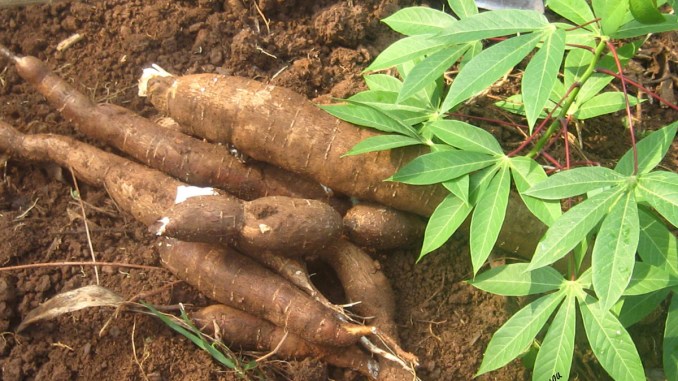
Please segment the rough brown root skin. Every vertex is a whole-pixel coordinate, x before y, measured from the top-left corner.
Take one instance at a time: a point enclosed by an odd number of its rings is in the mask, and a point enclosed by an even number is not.
[[[21,77],[33,85],[43,96],[84,134],[103,141],[127,153],[149,166],[160,170],[186,182],[200,186],[214,186],[225,190],[241,199],[250,200],[270,195],[278,195],[326,200],[331,197],[318,183],[281,169],[261,163],[246,165],[233,156],[226,147],[212,144],[193,138],[177,131],[162,128],[154,123],[124,108],[110,104],[94,104],[91,100],[55,74],[42,62],[34,57],[27,56],[15,59],[17,70]]]
[[[332,346],[347,346],[356,343],[360,337],[370,334],[372,328],[343,322],[337,314],[316,301],[281,277],[248,258],[231,249],[202,243],[190,243],[167,239],[161,243],[159,249],[163,264],[179,278],[195,287],[209,298],[267,320],[278,326],[298,335],[313,343]]]
[[[323,251],[322,259],[331,265],[343,286],[348,301],[353,303],[359,302],[352,307],[358,314],[371,318],[368,322],[389,338],[392,345],[390,349],[397,355],[416,364],[416,357],[401,350],[398,343],[398,334],[395,322],[395,299],[389,281],[372,258],[359,248],[347,241],[340,240],[327,250]],[[408,381],[414,379],[411,369],[406,369],[400,364],[383,357],[380,361],[380,372],[377,379],[385,381]],[[378,337],[375,342],[382,342]]]
[[[247,253],[263,250],[271,250],[286,255],[296,256],[321,249],[339,238],[342,230],[341,216],[328,204],[315,200],[298,199],[280,196],[270,196],[247,202],[236,202],[232,199],[215,196],[201,196],[190,198],[169,208],[165,213],[162,224],[156,226],[156,232],[183,240],[213,243],[228,243]]]
[[[267,85],[248,79],[207,74],[179,77],[158,77],[148,80],[149,98],[158,109],[167,113],[181,125],[187,129],[187,133],[215,141],[231,143],[248,156],[260,161],[271,163],[296,173],[304,174],[336,191],[362,199],[371,200],[428,217],[448,192],[443,187],[419,187],[384,181],[403,165],[425,151],[419,148],[407,148],[347,157],[342,157],[349,149],[362,140],[377,133],[340,121],[319,109],[304,97],[287,89]]]
[[[342,230],[341,218],[335,210],[321,202],[280,197],[264,198],[251,204],[223,194],[208,197],[190,198],[180,205],[175,202],[178,188],[185,184],[158,171],[105,152],[70,138],[54,135],[23,135],[7,124],[3,122],[0,126],[0,148],[28,160],[53,161],[65,167],[71,167],[78,178],[91,184],[103,186],[121,210],[126,211],[147,226],[158,228],[157,221],[167,217],[166,213],[180,207],[183,213],[176,216],[170,215],[169,224],[178,238],[184,233],[189,237],[197,237],[196,229],[209,233],[208,238],[212,239],[216,236],[224,236],[248,251],[264,249],[273,249],[288,253],[301,255],[305,251],[314,251],[335,240]],[[194,216],[204,217],[207,214],[229,217],[195,220]],[[291,229],[302,229],[295,233]]]
[[[270,351],[276,350],[276,356],[285,359],[297,359],[309,357],[323,360],[334,366],[353,369],[372,379],[376,379],[378,372],[378,363],[355,345],[341,348],[323,346],[311,343],[298,336],[255,316],[222,304],[205,307],[192,314],[192,318],[196,323],[196,325],[211,334],[218,332],[225,344],[247,350]]]
[[[397,210],[373,203],[360,203],[348,210],[343,219],[345,233],[351,242],[363,247],[367,247],[379,250],[389,250],[399,248],[404,248],[422,242],[426,224],[419,216]]]

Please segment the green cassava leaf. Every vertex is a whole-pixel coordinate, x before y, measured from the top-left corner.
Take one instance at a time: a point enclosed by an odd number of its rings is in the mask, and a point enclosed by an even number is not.
[[[448,4],[454,13],[461,19],[469,17],[478,14],[478,9],[474,0],[448,0]]]
[[[446,112],[462,102],[487,88],[503,76],[531,52],[543,36],[543,33],[531,33],[508,39],[490,47],[482,51],[461,69],[451,86],[441,106],[440,112]],[[494,12],[487,12],[479,15],[486,15]],[[470,17],[461,21],[470,20],[475,17]]]
[[[577,111],[574,115],[577,119],[582,120],[589,119],[621,110],[626,107],[626,98],[623,92],[605,92],[594,96],[579,106]],[[630,106],[634,106],[638,104],[639,100],[637,97],[629,95],[628,100]]]
[[[375,108],[371,106],[351,101],[353,102],[333,105],[322,105],[318,107],[338,118],[357,125],[369,127],[388,133],[396,133],[412,137],[413,138],[418,138],[418,134],[413,128],[390,116],[384,111]]]
[[[546,180],[538,183],[525,192],[527,195],[538,198],[554,200],[558,200],[583,194],[596,189],[615,186],[622,184],[626,178],[613,170],[603,167],[578,167],[572,169],[559,172],[551,176]]]
[[[508,296],[522,296],[548,292],[559,289],[564,280],[563,276],[555,269],[547,266],[533,271],[526,271],[528,263],[518,263],[495,267],[478,275],[473,279],[467,282],[475,287],[484,291],[499,295]]]
[[[461,199],[464,203],[470,205],[469,194],[469,181],[470,183],[469,175],[464,175],[448,181],[444,182],[442,185],[454,195]]]
[[[612,207],[609,214],[604,218],[593,249],[592,256],[593,286],[600,300],[601,308],[608,309],[614,305],[621,296],[629,283],[633,271],[636,251],[639,238],[639,222],[637,206],[633,191],[629,191]]]
[[[547,19],[541,14],[535,11],[525,10],[505,9],[479,13],[462,19],[436,36],[436,38],[445,41],[454,41],[456,44],[495,37],[504,36],[535,31],[546,28],[549,24]]]
[[[397,32],[406,35],[434,34],[452,26],[457,21],[454,17],[444,12],[429,7],[414,6],[403,8],[382,20],[385,23],[392,29]]]
[[[530,270],[550,264],[561,258],[586,238],[589,233],[608,212],[610,207],[619,199],[624,191],[622,187],[606,190],[593,196],[570,209],[551,225],[538,245],[529,267]]]
[[[609,36],[616,32],[624,22],[624,18],[628,10],[629,5],[628,0],[592,0],[592,6],[595,16],[600,19],[600,23],[603,34]]]
[[[402,147],[423,144],[419,139],[415,139],[408,136],[400,135],[377,135],[364,139],[358,143],[345,154],[346,156],[355,155],[371,152],[387,150]]]
[[[463,222],[471,211],[472,207],[454,195],[450,194],[439,204],[431,216],[426,227],[423,245],[420,253],[419,260],[429,253],[443,245]]]
[[[537,356],[533,372],[533,381],[551,380],[554,375],[558,375],[563,380],[569,380],[570,372],[574,350],[574,342],[576,323],[576,310],[575,297],[568,295],[556,314],[545,336]]]
[[[622,39],[643,36],[650,33],[658,33],[674,31],[678,29],[678,15],[663,14],[664,21],[656,24],[645,24],[635,20],[628,22],[618,29],[612,36],[616,39]]]
[[[430,55],[419,62],[414,66],[405,80],[401,91],[398,96],[398,103],[411,97],[441,76],[469,49],[470,44],[463,44],[461,45],[455,45],[441,49],[441,50]]]
[[[616,317],[609,311],[600,307],[599,303],[591,295],[585,295],[584,299],[579,302],[581,312],[586,333],[593,352],[601,365],[614,379],[619,381],[636,380],[645,380],[644,370],[636,348],[629,334]]]
[[[653,266],[643,262],[636,262],[633,271],[629,284],[624,292],[624,295],[638,295],[650,293],[678,285],[678,274],[672,276],[668,271],[657,266]]]
[[[657,308],[666,298],[670,291],[669,289],[664,289],[659,291],[645,294],[628,296],[623,297],[617,305],[621,307],[616,314],[624,327],[628,327],[642,320]]]
[[[549,0],[546,4],[549,9],[575,24],[576,25],[582,25],[594,20],[595,16],[594,16],[590,6],[586,0]],[[594,23],[589,25],[595,25]]]
[[[492,165],[479,170],[469,174],[469,203],[472,205],[476,205],[487,189],[491,181],[500,167],[496,165]]]
[[[416,185],[427,185],[447,181],[494,164],[498,160],[496,157],[480,153],[464,151],[443,151],[441,152],[434,152],[417,157],[403,167],[388,180],[403,182]]]
[[[516,94],[502,100],[495,102],[496,106],[501,108],[512,113],[523,116],[526,116],[525,107],[522,98],[522,94]],[[545,107],[545,109],[549,111],[554,109],[556,107],[556,103],[551,100],[547,100]],[[543,119],[547,117],[548,113],[543,110],[538,115],[538,119]]]
[[[474,274],[476,274],[483,265],[495,244],[504,221],[508,200],[510,188],[510,172],[508,166],[502,166],[498,171],[494,178],[489,183],[487,188],[476,204],[472,217],[470,229],[470,251]]]
[[[545,224],[549,227],[562,213],[559,200],[544,200],[526,195],[525,192],[534,185],[547,179],[548,177],[543,169],[537,162],[530,158],[522,156],[511,157],[511,169],[514,182],[521,198],[530,211]]]
[[[665,324],[665,329],[663,341],[663,369],[668,380],[674,380],[678,379],[678,293],[674,292],[668,309],[667,318]]]
[[[486,373],[499,368],[505,365],[515,358],[531,343],[547,321],[553,312],[565,297],[565,292],[559,291],[541,297],[523,308],[516,313],[501,327],[495,332],[490,341],[486,350],[481,364],[476,376]]]
[[[638,163],[638,175],[649,172],[658,165],[666,154],[672,143],[678,129],[678,121],[653,132],[637,143]],[[633,150],[629,149],[622,157],[614,168],[618,172],[627,176],[632,176],[634,169],[634,159]]]
[[[399,92],[402,88],[402,82],[397,78],[393,76],[385,74],[370,74],[363,77],[366,83],[367,87],[371,90],[380,91],[384,91]]]
[[[554,29],[546,34],[544,42],[542,46],[533,57],[528,64],[525,70],[521,84],[521,91],[530,133],[530,135],[537,119],[549,100],[550,95],[557,79],[559,70],[562,62],[565,49],[565,31],[558,29]]]
[[[674,234],[667,228],[668,227],[650,212],[640,205],[639,209],[640,231],[638,250],[639,255],[645,263],[659,267],[668,271],[675,275],[678,275],[678,240]]]
[[[629,8],[635,20],[641,23],[646,24],[655,24],[663,22],[665,20],[662,14],[657,8],[657,4],[656,0],[629,0]]]
[[[564,76],[564,87],[567,89],[571,87],[575,82],[579,81],[593,59],[593,53],[588,50],[580,48],[572,48],[567,54],[565,58],[563,74]],[[592,41],[589,41],[585,46],[593,47]]]
[[[462,150],[484,153],[490,155],[504,155],[502,148],[494,136],[488,132],[480,128],[461,121],[453,120],[438,120],[427,124],[434,135],[447,144]]]
[[[379,111],[387,114],[387,116],[407,126],[412,126],[428,119],[430,114],[435,111],[429,100],[419,96],[410,98],[401,103],[397,103],[398,92],[378,90],[368,90],[356,94],[345,100],[348,102],[374,108]]]
[[[383,50],[364,71],[374,71],[386,69],[404,63],[431,53],[453,44],[447,41],[432,38],[432,35],[414,35],[398,40]]]
[[[652,207],[675,227],[678,226],[678,174],[673,172],[663,171],[654,171],[639,177],[637,188],[643,197]]]

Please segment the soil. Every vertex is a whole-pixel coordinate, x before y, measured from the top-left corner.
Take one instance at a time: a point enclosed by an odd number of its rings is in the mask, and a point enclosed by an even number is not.
[[[317,101],[347,96],[363,89],[360,71],[396,37],[379,20],[410,2],[391,0],[340,1],[272,0],[178,1],[106,0],[98,1],[64,1],[51,4],[0,9],[0,43],[19,54],[34,55],[47,62],[50,67],[96,101],[120,104],[152,119],[158,115],[136,92],[136,82],[143,68],[155,63],[175,74],[214,72],[248,77],[290,88]],[[240,379],[154,317],[131,313],[115,314],[111,308],[89,308],[35,324],[17,335],[16,328],[26,313],[54,295],[96,282],[92,266],[61,266],[0,272],[0,372],[3,380],[230,380]],[[143,226],[119,211],[103,190],[78,183],[91,236],[86,237],[81,204],[73,197],[74,181],[68,170],[44,164],[14,161],[0,153],[2,168],[0,194],[0,266],[50,262],[91,260],[89,241],[98,261],[134,263],[156,267],[146,270],[106,266],[99,269],[101,285],[129,298],[148,293],[144,299],[156,305],[208,305],[208,300],[185,284],[174,284],[175,279],[161,268],[152,237]],[[417,355],[422,363],[417,375],[423,380],[472,380],[492,333],[516,310],[515,301],[483,293],[467,285],[471,267],[464,236],[457,236],[447,245],[415,265],[417,249],[372,253],[391,280],[398,302],[398,323],[403,347]],[[26,133],[50,132],[68,135],[101,146],[74,131],[46,101],[19,78],[12,67],[0,66],[0,118]],[[253,379],[304,380],[356,380],[361,378],[346,370],[329,368],[315,360],[289,361],[267,360],[248,376]],[[588,152],[590,159],[608,163],[628,147],[625,134],[600,133],[611,125],[622,131],[618,116],[588,133],[584,150],[606,138],[603,150]],[[478,378],[482,380],[524,380],[530,376],[517,360],[505,368]],[[643,110],[653,116],[644,128],[651,129],[676,119],[676,114],[653,103]],[[640,77],[661,78],[664,68],[647,74],[658,57],[672,53],[660,49],[659,53],[649,53],[646,61],[638,61]],[[78,32],[83,38],[61,51],[56,45]],[[517,140],[515,132],[494,129],[507,143]],[[469,107],[469,113],[481,113],[480,107]]]

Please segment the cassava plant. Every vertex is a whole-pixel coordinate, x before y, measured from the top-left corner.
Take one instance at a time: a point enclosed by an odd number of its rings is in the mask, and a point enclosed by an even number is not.
[[[383,132],[359,142],[346,154],[351,155],[418,145],[429,146],[429,153],[418,156],[390,177],[391,181],[417,185],[442,184],[450,192],[429,218],[420,258],[442,245],[470,215],[470,251],[475,287],[492,293],[509,296],[532,296],[532,301],[513,315],[493,336],[487,348],[478,375],[498,369],[533,347],[538,348],[533,373],[533,380],[569,379],[579,314],[591,348],[601,365],[615,380],[645,380],[644,368],[637,350],[626,328],[642,319],[670,297],[663,344],[663,369],[668,380],[678,380],[678,245],[672,231],[678,224],[678,174],[658,168],[675,138],[678,122],[673,122],[637,141],[630,108],[642,101],[628,92],[636,83],[624,77],[622,70],[650,34],[678,30],[678,17],[660,10],[676,9],[676,1],[632,0],[549,0],[546,4],[556,22],[535,11],[499,10],[479,13],[473,0],[447,0],[454,15],[426,7],[406,7],[382,21],[405,36],[384,50],[366,70],[365,80],[368,88],[339,104],[322,107],[336,117]],[[477,126],[454,119],[456,109],[494,84],[522,62],[526,63],[522,71],[521,92],[496,103],[500,108],[525,117],[525,140],[513,151],[506,153],[494,136]],[[572,166],[568,131],[582,121],[626,109],[624,123],[632,144],[613,169],[592,165]],[[529,262],[508,264],[483,271],[506,215],[507,202],[512,186],[532,213],[548,227]],[[550,148],[560,145],[564,148],[564,164],[548,154]],[[607,86],[617,76],[622,91],[610,91]],[[556,261],[562,261],[568,270],[557,271]],[[639,90],[664,101],[643,87]]]

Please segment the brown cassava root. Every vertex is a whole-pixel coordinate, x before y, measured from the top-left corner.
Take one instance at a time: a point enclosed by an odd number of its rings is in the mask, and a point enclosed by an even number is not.
[[[172,239],[168,239],[160,244],[160,252],[163,264],[179,278],[190,284],[212,299],[219,302],[250,313],[302,337],[313,343],[332,346],[347,346],[356,343],[360,337],[371,334],[374,330],[372,327],[353,324],[345,322],[342,316],[321,304],[279,276],[232,249],[207,244],[183,242]]]
[[[121,209],[126,211],[158,233],[171,234],[182,239],[184,234],[193,239],[202,238],[208,241],[229,241],[246,251],[272,249],[287,253],[298,254],[319,249],[336,239],[342,230],[341,217],[327,204],[314,200],[301,200],[285,197],[267,197],[248,202],[241,201],[229,195],[218,193],[214,195],[189,198],[186,204],[202,208],[195,213],[209,213],[211,218],[196,222],[181,204],[176,203],[177,190],[185,184],[162,173],[64,136],[50,135],[23,135],[6,123],[0,122],[0,149],[28,160],[43,161],[53,161],[62,166],[72,168],[77,177],[93,185],[103,186]],[[158,220],[162,221],[158,227]]]
[[[247,350],[274,351],[277,356],[287,359],[297,359],[309,357],[319,359],[338,367],[353,369],[372,379],[377,379],[379,372],[379,363],[355,345],[341,348],[325,346],[314,344],[267,321],[250,314],[228,306],[221,304],[202,308],[191,315],[197,326],[208,333],[217,335],[229,346]]]
[[[426,224],[419,216],[397,210],[372,203],[359,203],[348,210],[343,219],[345,233],[350,241],[360,246],[383,250],[402,248],[414,245],[422,241]]]
[[[287,196],[325,200],[329,198],[328,193],[318,183],[276,167],[261,163],[243,164],[223,146],[211,144],[188,136],[179,132],[165,129],[125,108],[111,104],[96,104],[65,81],[50,71],[46,65],[35,57],[17,57],[5,50],[4,55],[9,54],[17,69],[18,74],[28,82],[47,99],[49,103],[86,135],[99,139],[127,153],[149,166],[160,170],[193,185],[202,186],[212,186],[223,189],[241,199],[250,200],[271,195]]]

